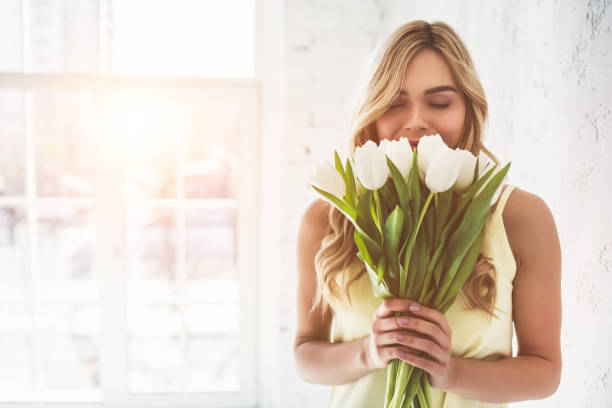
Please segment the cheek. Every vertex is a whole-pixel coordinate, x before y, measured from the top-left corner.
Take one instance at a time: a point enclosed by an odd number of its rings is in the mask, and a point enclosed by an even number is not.
[[[376,126],[375,126],[379,139],[390,139],[396,132],[398,128],[398,120],[394,120],[391,115],[384,114],[375,121]]]
[[[458,132],[463,128],[464,117],[465,113],[460,109],[453,109],[440,113],[432,115],[432,122],[438,130],[454,133],[452,132]]]

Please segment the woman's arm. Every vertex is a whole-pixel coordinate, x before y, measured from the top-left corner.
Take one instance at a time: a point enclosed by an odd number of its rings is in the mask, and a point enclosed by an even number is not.
[[[504,214],[511,228],[507,228],[509,240],[518,260],[517,270],[513,284],[513,318],[519,347],[517,356],[495,361],[489,361],[455,358],[454,384],[447,390],[467,397],[487,402],[502,403],[545,398],[553,394],[559,386],[562,366],[562,355],[560,345],[561,317],[561,250],[557,231],[552,214],[545,202],[536,195],[518,189],[509,198]]]
[[[345,384],[358,379],[372,370],[366,362],[364,341],[366,337],[347,342],[331,343],[330,337],[332,316],[330,311],[323,317],[319,311],[310,313],[310,308],[314,302],[317,282],[314,261],[315,256],[321,246],[321,242],[327,232],[328,226],[328,216],[330,205],[323,201],[318,199],[309,206],[302,218],[299,229],[297,241],[297,267],[298,271],[297,294],[297,328],[294,346],[294,357],[296,369],[299,376],[307,382],[328,385],[336,385]]]

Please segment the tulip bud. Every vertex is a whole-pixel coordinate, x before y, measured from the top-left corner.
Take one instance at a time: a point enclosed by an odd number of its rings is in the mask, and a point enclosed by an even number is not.
[[[365,144],[356,148],[354,156],[355,164],[354,170],[359,180],[365,188],[372,190],[376,190],[382,187],[386,182],[389,176],[389,170],[386,161],[386,155],[383,149],[372,141],[368,140]]]
[[[429,164],[426,171],[425,183],[430,190],[435,193],[443,192],[451,188],[456,183],[459,173],[462,161],[462,155],[455,150],[448,148],[444,149],[441,149],[434,153],[430,160]]]
[[[453,188],[456,192],[461,193],[465,192],[472,184],[474,177],[474,172],[476,164],[476,157],[470,151],[456,148],[455,150],[460,158],[461,163],[458,177]]]
[[[420,138],[417,148],[417,153],[419,172],[420,179],[423,181],[425,178],[426,174],[431,158],[436,151],[443,149],[450,149],[444,142],[439,134],[435,134],[437,135],[424,136]]]
[[[479,175],[479,178],[485,173],[490,170],[491,167],[496,165],[497,167],[493,171],[487,183],[483,184],[475,195],[475,197],[479,195],[486,186],[495,175],[505,167],[505,165],[493,163],[488,163],[485,169],[481,175]],[[493,206],[497,201],[501,192],[502,187],[508,180],[508,172],[506,174],[493,195],[489,206]]]
[[[326,160],[318,165],[309,176],[310,184],[339,198],[342,199],[346,193],[346,186],[342,175],[332,166],[330,162]]]
[[[405,138],[402,138],[398,141],[392,141],[387,144],[386,151],[388,157],[398,169],[402,175],[405,181],[407,181],[411,169],[413,158],[413,152],[409,140]]]

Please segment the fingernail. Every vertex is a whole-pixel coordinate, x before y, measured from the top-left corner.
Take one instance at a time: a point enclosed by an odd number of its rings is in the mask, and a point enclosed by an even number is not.
[[[409,309],[414,312],[416,312],[420,310],[421,309],[420,306],[415,304],[415,305],[410,306],[410,308]]]
[[[398,321],[399,324],[402,325],[407,325],[409,321],[407,318],[399,318]]]

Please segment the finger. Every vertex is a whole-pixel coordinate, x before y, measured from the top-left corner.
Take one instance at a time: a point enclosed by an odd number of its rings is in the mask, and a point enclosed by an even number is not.
[[[392,331],[403,330],[410,334],[430,336],[441,348],[449,348],[450,344],[448,337],[442,329],[438,325],[427,320],[414,317],[404,316],[395,316],[391,317],[378,319],[374,322],[373,328],[375,332],[381,334]]]
[[[394,316],[396,312],[407,312],[410,306],[417,303],[409,299],[395,298],[391,298],[389,299],[384,299],[383,301],[377,309],[375,314],[380,318]]]
[[[419,315],[419,317],[405,316],[395,316],[377,319],[374,323],[374,330],[382,333],[393,330],[401,329],[405,329],[412,333],[413,332],[421,333],[431,337],[433,339],[443,348],[450,348],[450,327],[447,332],[441,328],[440,325],[429,320],[424,316]],[[429,309],[435,312],[435,310],[426,308],[428,310],[424,310],[424,314],[427,314]],[[446,319],[444,316],[442,319],[444,323],[446,323]]]
[[[414,310],[409,310],[413,313],[418,316],[431,321],[435,323],[442,329],[445,334],[449,337],[451,336],[451,330],[448,324],[446,317],[440,311],[420,305],[417,305],[421,308],[418,311]]]
[[[447,358],[447,353],[436,343],[427,338],[421,338],[410,335],[405,332],[397,331],[386,333],[380,336],[380,345],[392,345],[394,344],[404,346],[414,350],[416,355],[420,351],[427,353],[431,358],[444,365]]]
[[[402,360],[414,366],[422,369],[426,371],[430,374],[434,376],[441,376],[444,371],[444,367],[440,364],[436,362],[430,360],[424,357],[417,356],[413,354],[408,352],[405,349],[399,348],[393,351],[393,356]]]

